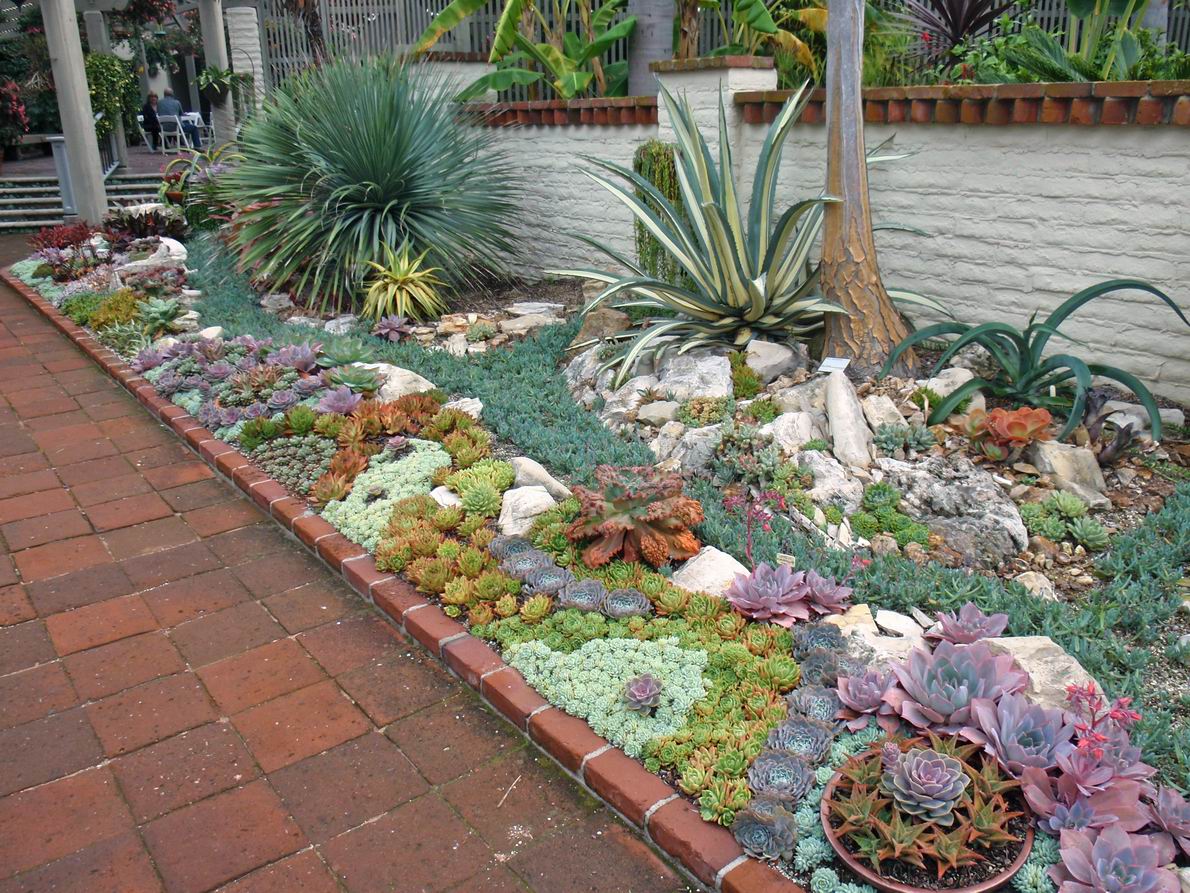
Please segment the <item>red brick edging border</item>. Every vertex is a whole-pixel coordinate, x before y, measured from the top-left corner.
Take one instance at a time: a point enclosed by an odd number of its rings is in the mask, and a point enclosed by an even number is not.
[[[1091,125],[1163,125],[1190,126],[1190,80],[1069,83],[944,85],[868,88],[863,90],[865,122],[876,124],[915,124],[1020,125],[1052,124]],[[745,122],[753,124],[772,123],[792,91],[742,91],[733,95],[733,102],[741,108]],[[800,120],[808,124],[823,123],[825,92],[820,88],[814,90]]]
[[[2,268],[0,278],[42,314],[216,470],[301,541],[353,589],[380,610],[398,629],[417,640],[574,778],[642,833],[646,839],[700,884],[723,893],[805,893],[802,888],[763,863],[746,857],[728,830],[703,821],[695,807],[670,786],[595,733],[585,722],[549,705],[500,655],[423,597],[405,579],[378,571],[371,555],[363,547],[350,541],[232,447],[216,438],[185,411],[157,394],[152,385],[35,291]]]

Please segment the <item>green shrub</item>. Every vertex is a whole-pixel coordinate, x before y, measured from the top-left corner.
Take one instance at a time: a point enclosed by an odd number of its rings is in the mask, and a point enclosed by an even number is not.
[[[61,306],[61,311],[76,324],[85,326],[90,324],[91,315],[99,308],[109,295],[109,293],[88,293],[75,294],[66,300]]]
[[[324,308],[335,302],[354,303],[368,262],[384,262],[383,247],[408,243],[415,254],[428,251],[427,265],[441,268],[450,283],[474,281],[479,269],[502,270],[517,243],[510,229],[517,178],[514,166],[492,143],[492,130],[464,121],[451,99],[456,89],[448,82],[384,56],[360,60],[339,60],[308,68],[284,81],[243,128],[237,148],[243,160],[219,177],[217,194],[240,211],[230,240],[263,281],[286,284],[321,301]]]
[[[91,312],[89,321],[90,326],[98,332],[109,326],[121,323],[128,323],[137,319],[139,315],[141,302],[131,289],[124,288],[105,297],[103,301]]]

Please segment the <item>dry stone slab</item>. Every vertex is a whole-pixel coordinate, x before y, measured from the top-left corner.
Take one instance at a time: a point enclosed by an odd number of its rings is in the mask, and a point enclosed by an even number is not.
[[[870,428],[874,431],[883,425],[904,426],[906,422],[895,402],[887,395],[879,394],[865,397],[861,402],[864,415]]]
[[[680,404],[674,401],[653,401],[640,407],[637,412],[637,421],[651,426],[660,428],[668,422],[675,420],[680,408]]]
[[[631,326],[630,317],[624,312],[611,307],[599,306],[584,316],[582,324],[578,332],[569,347],[573,348],[591,341],[600,341],[626,330]]]
[[[572,495],[570,489],[555,478],[538,462],[530,458],[522,456],[513,458],[509,461],[515,472],[515,483],[518,487],[535,486],[544,487],[551,496],[558,500],[564,500]]]
[[[1034,571],[1028,571],[1018,575],[1013,579],[1033,595],[1047,601],[1059,601],[1054,585],[1050,579],[1040,572]]]
[[[260,306],[267,312],[273,314],[278,314],[294,307],[293,301],[288,293],[282,292],[267,293],[260,299]]]
[[[746,348],[746,363],[759,377],[763,384],[767,385],[782,375],[787,373],[804,364],[805,360],[804,356],[805,348],[800,345],[801,355],[788,345],[757,339],[753,339]]]
[[[435,384],[413,372],[391,364],[381,363],[372,364],[356,363],[356,365],[380,374],[382,381],[377,397],[383,402],[391,401],[408,394],[423,393],[435,389]]]
[[[706,353],[689,353],[666,358],[658,372],[659,390],[672,400],[683,402],[698,397],[718,398],[732,396],[732,385],[730,363],[725,356]]]
[[[440,486],[431,490],[430,495],[439,505],[444,507],[461,506],[462,502],[460,497],[448,488],[444,486]]]
[[[793,460],[810,470],[814,477],[814,486],[806,492],[812,501],[820,505],[838,505],[848,514],[858,511],[863,497],[863,483],[848,474],[840,462],[825,452],[817,450],[800,451]]]
[[[543,485],[515,487],[505,492],[497,524],[502,534],[509,535],[522,535],[528,532],[534,521],[538,516],[556,505],[555,501]]]
[[[359,321],[358,317],[352,314],[345,314],[328,321],[323,326],[324,330],[330,334],[335,335],[345,335],[354,331],[358,327]]]
[[[443,405],[443,409],[453,409],[465,413],[478,421],[481,419],[484,406],[482,402],[478,398],[466,397],[462,397],[448,402]]]
[[[672,583],[694,592],[700,592],[719,597],[723,596],[738,575],[749,575],[748,568],[730,555],[712,546],[704,546],[697,555],[685,562],[673,575]]]
[[[1054,441],[1041,441],[1031,445],[1026,454],[1026,459],[1041,472],[1049,475],[1059,489],[1073,494],[1084,500],[1093,509],[1105,509],[1111,506],[1110,500],[1105,496],[1106,482],[1094,453],[1086,448]]]
[[[952,366],[940,372],[927,380],[925,386],[934,391],[941,397],[945,397],[967,382],[972,380],[976,376],[970,369]]]
[[[822,432],[818,429],[813,415],[808,412],[788,412],[782,414],[759,429],[761,434],[770,436],[783,455],[787,456],[797,452],[806,443],[822,436]]]
[[[1098,689],[1098,683],[1082,667],[1078,662],[1048,636],[1024,636],[1020,637],[999,637],[982,640],[994,654],[1010,654],[1031,679],[1023,694],[1031,702],[1052,709],[1064,709],[1066,705],[1066,689],[1069,684],[1082,685],[1093,683]]]
[[[536,313],[532,313],[501,321],[499,325],[500,332],[510,335],[527,335],[536,330],[545,326],[557,324],[562,322],[561,318],[553,315],[548,316]]]
[[[872,434],[868,427],[854,386],[842,371],[835,371],[827,377],[825,399],[832,443],[832,451],[837,459],[845,465],[867,468],[871,464]]]

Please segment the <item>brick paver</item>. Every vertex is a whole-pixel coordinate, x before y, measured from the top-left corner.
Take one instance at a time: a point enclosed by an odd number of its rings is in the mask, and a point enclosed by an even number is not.
[[[220,479],[9,288],[0,285],[0,767],[0,893],[205,893],[348,893],[442,891],[673,893],[687,888],[674,871],[411,641],[404,638],[231,486]]]

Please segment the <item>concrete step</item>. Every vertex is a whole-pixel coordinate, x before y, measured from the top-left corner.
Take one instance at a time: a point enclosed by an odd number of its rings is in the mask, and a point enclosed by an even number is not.
[[[33,218],[22,220],[8,220],[0,219],[0,232],[25,231],[34,231],[44,227],[60,226],[64,221],[63,217],[59,217]]]
[[[0,207],[9,206],[40,206],[51,207],[56,205],[60,208],[61,204],[60,196],[55,195],[24,197],[13,197],[0,193]]]

